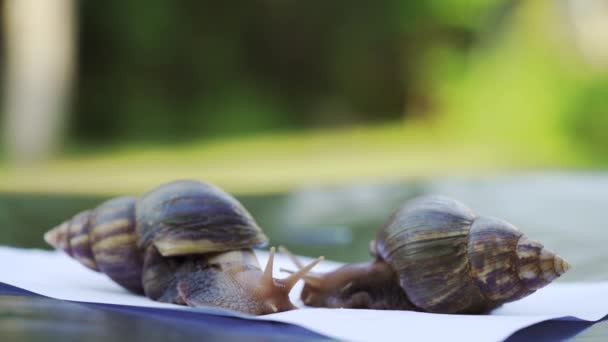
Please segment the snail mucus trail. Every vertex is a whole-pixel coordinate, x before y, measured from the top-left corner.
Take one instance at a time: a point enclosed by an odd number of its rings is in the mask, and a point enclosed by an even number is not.
[[[366,308],[421,311],[439,313],[484,313],[505,303],[525,297],[548,284],[570,268],[569,264],[560,257],[544,248],[542,244],[528,239],[519,229],[507,222],[496,218],[479,216],[459,201],[439,196],[424,196],[410,201],[395,212],[378,232],[375,240],[370,243],[370,252],[374,258],[371,262],[347,265],[326,274],[309,274],[305,276],[305,285],[300,297],[306,305],[322,307]],[[291,255],[293,263],[301,269],[303,265]]]
[[[287,278],[277,279],[272,276],[274,251],[272,247],[267,265],[263,272],[251,247],[265,246],[269,240],[249,213],[235,198],[213,185],[193,180],[180,180],[161,185],[138,198],[130,196],[111,199],[92,210],[84,211],[47,232],[44,237],[49,244],[58,249],[62,250],[88,268],[105,274],[118,284],[137,294],[143,294],[154,300],[191,306],[214,306],[259,315],[295,309],[288,296],[294,284],[324,258],[319,258]]]

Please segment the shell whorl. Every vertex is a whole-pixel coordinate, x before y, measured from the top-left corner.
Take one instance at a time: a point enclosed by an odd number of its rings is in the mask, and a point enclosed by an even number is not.
[[[389,263],[398,274],[400,283],[411,302],[420,309],[431,312],[454,313],[480,313],[491,309],[503,303],[521,298],[544,286],[567,270],[569,266],[564,260],[543,248],[541,244],[528,239],[516,227],[502,220],[477,215],[461,202],[444,197],[430,196],[413,200],[397,211],[380,231],[374,246],[378,257]]]
[[[468,252],[472,275],[488,302],[494,302],[494,306],[522,298],[545,286],[569,269],[569,264],[539,243],[529,239],[514,226],[509,223],[499,219],[481,216],[476,219],[471,228],[469,240]]]
[[[146,250],[152,243],[163,256],[175,256],[225,251],[247,248],[260,247],[267,244],[268,239],[247,210],[233,197],[219,188],[207,183],[191,180],[181,180],[164,184],[143,195],[137,202],[136,213],[138,241],[139,248]]]
[[[72,219],[66,221],[45,233],[44,238],[46,242],[57,249],[60,249],[87,267],[94,270],[99,271],[92,252],[89,235],[91,225],[90,223],[92,211],[88,210],[75,215]]]
[[[517,255],[518,269],[518,277],[525,283],[527,288],[531,290],[535,290],[542,287],[569,270],[570,266],[563,258],[544,248],[542,244],[530,240],[524,236],[518,242],[516,251]]]
[[[84,211],[46,233],[44,237],[48,244],[64,251],[69,255],[87,267],[105,274],[122,286],[136,293],[142,293],[143,289],[141,284],[142,258],[136,243],[135,224],[135,197],[118,197],[105,202],[93,210]]]

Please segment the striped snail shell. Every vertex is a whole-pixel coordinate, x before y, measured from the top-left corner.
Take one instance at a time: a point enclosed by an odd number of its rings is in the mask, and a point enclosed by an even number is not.
[[[143,250],[153,244],[163,256],[174,256],[225,251],[263,246],[268,243],[268,239],[249,213],[236,199],[217,187],[196,181],[178,181],[162,185],[142,196],[137,203],[136,213],[138,245]]]
[[[481,313],[486,312],[504,303],[522,298],[543,287],[568,270],[569,266],[563,259],[544,248],[542,244],[529,239],[516,227],[500,219],[479,216],[459,201],[444,197],[430,196],[412,200],[396,211],[379,231],[376,238],[370,245],[371,254],[376,258],[372,262],[345,266],[333,272],[321,275],[307,275],[302,297],[306,304],[314,306],[339,307],[355,307],[411,310],[441,313]]]
[[[135,210],[136,198],[128,196],[111,199],[103,203],[93,210],[84,211],[46,233],[44,237],[47,242],[56,248],[62,250],[88,268],[105,274],[117,283],[131,291],[138,293],[143,293],[143,288],[141,280],[143,260],[140,252],[136,245],[135,222]]]
[[[162,185],[139,197],[120,197],[103,203],[95,209],[83,212],[46,233],[44,238],[50,245],[62,250],[88,268],[104,273],[117,283],[133,292],[145,295],[155,300],[193,306],[215,306],[255,314],[273,313],[294,308],[288,297],[289,292],[295,283],[313,267],[320,259],[298,273],[284,279],[276,279],[272,277],[273,252],[263,273],[251,248],[266,245],[268,239],[247,210],[233,197],[213,185],[193,180],[179,180]]]

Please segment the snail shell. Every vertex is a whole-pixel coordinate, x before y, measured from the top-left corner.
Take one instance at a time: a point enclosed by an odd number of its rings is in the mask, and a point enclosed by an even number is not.
[[[217,187],[196,181],[178,181],[162,185],[142,196],[137,203],[136,215],[138,240],[138,246],[144,249],[153,243],[163,256],[173,256],[225,251],[263,246],[267,244],[268,239],[249,213],[236,199]]]
[[[476,215],[473,211],[458,201],[446,197],[430,196],[412,200],[395,212],[379,231],[375,240],[370,244],[370,250],[377,259],[368,264],[348,265],[329,274],[309,277],[301,296],[305,303],[316,306],[339,306],[352,307],[352,297],[366,298],[363,306],[358,300],[358,307],[373,307],[385,309],[400,309],[444,313],[483,313],[504,303],[522,298],[544,286],[568,270],[569,266],[563,259],[544,248],[542,244],[530,240],[517,228],[503,220]],[[379,270],[388,270],[394,277],[384,276],[389,280],[381,284],[370,285],[369,276]],[[394,288],[398,285],[407,301],[395,294]],[[391,298],[386,298],[387,289],[392,289]]]
[[[260,314],[288,310],[294,308],[288,298],[288,294],[293,285],[319,261],[310,265],[308,269],[285,279],[272,279],[272,257],[263,273],[251,248],[265,245],[268,239],[247,210],[233,197],[213,185],[191,180],[181,180],[162,185],[138,198],[132,197],[122,197],[110,200],[91,210],[83,212],[46,233],[45,240],[54,247],[62,250],[88,268],[104,273],[117,283],[136,293],[142,293],[155,300],[195,306],[212,305],[254,314]]]
[[[62,250],[88,268],[104,273],[120,285],[136,293],[143,293],[141,278],[143,260],[136,245],[135,222],[135,197],[119,197],[104,202],[94,210],[88,210],[80,213],[45,234],[45,240],[55,247]]]

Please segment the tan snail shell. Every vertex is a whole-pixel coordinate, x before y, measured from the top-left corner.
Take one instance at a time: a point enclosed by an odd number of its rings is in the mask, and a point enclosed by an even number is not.
[[[45,239],[50,245],[62,250],[89,268],[103,273],[119,284],[133,292],[143,294],[155,300],[193,306],[215,306],[258,315],[294,309],[288,295],[294,284],[322,259],[318,259],[299,272],[285,279],[272,278],[273,248],[266,269],[262,271],[251,248],[267,244],[268,239],[246,209],[234,198],[215,186],[194,180],[181,180],[162,185],[139,197],[123,197],[112,199],[91,210],[80,213],[45,234]]]
[[[478,215],[458,201],[446,197],[430,196],[412,200],[396,211],[378,233],[370,248],[375,258],[373,262],[345,266],[327,274],[307,275],[302,297],[304,303],[315,306],[413,310],[440,313],[481,313],[486,312],[504,303],[522,298],[544,286],[568,270],[569,266],[563,259],[544,248],[542,244],[530,240],[517,228],[502,220]]]

